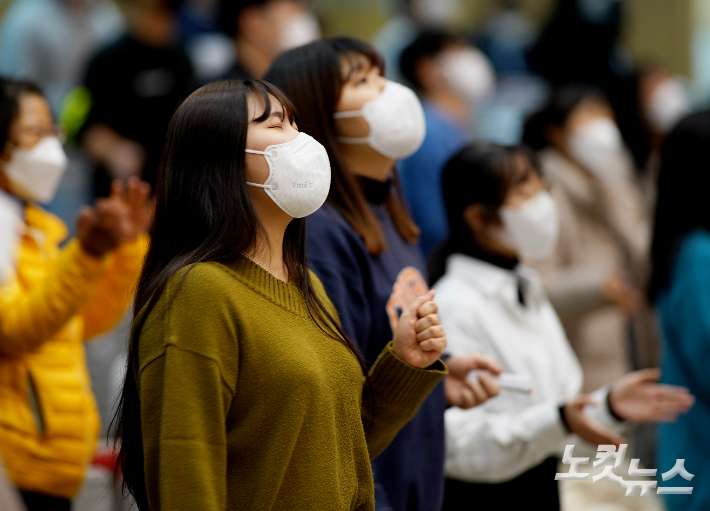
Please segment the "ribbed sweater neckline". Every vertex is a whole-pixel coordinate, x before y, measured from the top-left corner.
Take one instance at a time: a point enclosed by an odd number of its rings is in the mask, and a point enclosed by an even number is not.
[[[239,280],[255,291],[279,306],[295,314],[306,317],[310,317],[305,301],[301,292],[292,282],[285,282],[277,278],[265,269],[246,257],[242,257],[235,262],[224,266]]]

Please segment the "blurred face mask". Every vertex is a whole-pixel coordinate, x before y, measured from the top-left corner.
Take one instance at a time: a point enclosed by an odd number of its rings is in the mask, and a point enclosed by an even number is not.
[[[427,26],[445,26],[454,20],[460,9],[460,0],[412,0],[411,4],[412,16],[421,24]]]
[[[282,51],[284,51],[304,45],[320,38],[321,34],[318,21],[314,15],[307,12],[303,12],[291,16],[281,28],[279,35],[279,44]]]
[[[589,171],[598,176],[608,175],[616,171],[624,158],[622,136],[612,118],[600,117],[589,121],[575,129],[570,137],[568,150],[571,157]]]
[[[55,135],[44,138],[31,149],[14,148],[11,159],[5,166],[4,173],[8,180],[10,189],[13,194],[27,201],[34,201],[43,203],[52,201],[68,163],[60,141]]]
[[[646,116],[653,129],[660,133],[668,133],[675,125],[678,121],[688,113],[689,109],[689,99],[683,86],[677,79],[667,79],[656,88],[649,99],[649,102],[646,108]]]
[[[559,235],[559,221],[554,200],[546,190],[542,190],[520,206],[515,208],[504,206],[499,211],[505,228],[495,235],[502,242],[514,250],[524,258],[539,260],[548,257],[554,249],[557,243]]]
[[[250,186],[263,188],[269,196],[285,213],[294,218],[302,218],[311,214],[321,207],[328,195],[331,179],[331,171],[327,152],[321,144],[305,133],[299,133],[296,138],[288,142],[269,146],[263,151],[245,149],[247,153],[264,155],[269,166],[269,174],[264,184],[246,182]]]
[[[454,91],[468,101],[475,103],[479,102],[489,96],[495,88],[495,73],[489,60],[480,50],[473,48],[467,48],[462,50],[446,51],[441,55],[441,60],[444,77]]]
[[[353,111],[336,112],[333,118],[338,119],[363,116],[369,126],[369,135],[365,137],[339,137],[340,142],[350,144],[367,144],[382,155],[392,159],[404,158],[414,153],[421,145],[424,139],[426,131],[426,125],[422,105],[414,92],[408,88],[395,82],[387,81],[383,91],[376,97],[364,104],[361,110]]]

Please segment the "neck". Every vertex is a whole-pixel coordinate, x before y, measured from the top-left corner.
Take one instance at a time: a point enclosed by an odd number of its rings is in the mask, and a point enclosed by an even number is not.
[[[451,91],[445,90],[441,90],[426,94],[426,98],[450,116],[463,124],[468,120],[469,114],[469,107],[466,101],[457,94]]]
[[[366,177],[374,180],[383,182],[387,181],[395,162],[396,161],[383,155],[376,151],[367,144],[339,144],[342,156],[349,172],[358,176]]]
[[[288,282],[288,272],[284,264],[283,251],[283,243],[285,232],[292,218],[286,214],[268,198],[253,201],[254,208],[258,219],[264,231],[258,234],[255,248],[244,255],[273,275],[284,282]],[[263,189],[258,191],[264,194]]]
[[[249,41],[242,38],[238,38],[235,43],[238,62],[250,76],[260,79],[265,75],[273,59],[270,54],[260,48]]]

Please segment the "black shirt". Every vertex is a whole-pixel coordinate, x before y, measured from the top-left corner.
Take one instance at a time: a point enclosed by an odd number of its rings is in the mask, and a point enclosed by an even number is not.
[[[91,94],[92,104],[85,125],[104,123],[121,135],[139,143],[146,149],[147,158],[142,177],[153,184],[169,120],[177,106],[194,85],[192,66],[186,54],[178,47],[154,48],[127,34],[99,52],[89,64],[85,80],[85,84]],[[97,191],[101,196],[106,190],[97,182]]]

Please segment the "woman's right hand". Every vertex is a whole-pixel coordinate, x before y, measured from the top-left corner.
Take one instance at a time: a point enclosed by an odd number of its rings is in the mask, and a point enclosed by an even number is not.
[[[400,316],[393,340],[393,349],[396,356],[411,366],[422,369],[428,367],[438,360],[447,345],[446,336],[437,314],[438,307],[436,303],[432,301],[434,297],[434,291],[429,291],[428,293],[417,298]]]
[[[99,258],[118,247],[122,243],[133,240],[148,229],[153,218],[154,204],[149,198],[150,194],[150,185],[134,177],[129,179],[125,187],[120,181],[116,180],[112,184],[110,197],[98,199],[93,208],[87,207],[82,208],[77,223],[77,236],[83,249],[88,253]]]
[[[617,447],[626,441],[624,438],[613,431],[601,425],[585,414],[584,410],[586,406],[595,404],[593,398],[587,394],[583,394],[578,396],[564,406],[563,412],[570,431],[593,445],[616,445]]]

